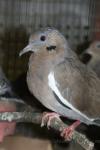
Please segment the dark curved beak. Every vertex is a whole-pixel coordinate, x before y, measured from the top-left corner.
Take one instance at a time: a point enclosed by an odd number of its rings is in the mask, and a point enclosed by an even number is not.
[[[38,52],[36,51],[40,50],[43,45],[44,44],[39,41],[33,41],[33,42],[28,44],[19,54],[19,56],[21,56],[25,53],[30,52],[28,51],[34,52]]]
[[[28,44],[30,45],[27,45],[24,49],[20,51],[19,56],[21,56],[26,53],[30,51],[34,52],[33,49],[33,48],[32,44]]]

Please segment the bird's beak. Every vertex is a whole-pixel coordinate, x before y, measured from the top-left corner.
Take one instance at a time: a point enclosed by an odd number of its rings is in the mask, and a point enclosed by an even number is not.
[[[19,56],[21,56],[25,53],[30,52],[28,51],[33,51],[32,46],[32,44],[28,44],[30,45],[27,45],[24,49],[20,51]]]
[[[39,42],[35,41],[31,43],[29,43],[21,52],[20,50],[19,56],[21,56],[25,53],[29,52],[29,51],[33,52],[37,52],[40,48],[42,44]]]

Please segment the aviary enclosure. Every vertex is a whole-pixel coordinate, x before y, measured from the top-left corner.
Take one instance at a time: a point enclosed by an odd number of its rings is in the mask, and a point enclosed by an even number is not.
[[[30,103],[34,102],[31,102],[32,96],[28,97],[29,92],[25,97],[25,94],[24,94],[27,90],[26,83],[24,83],[25,81],[24,74],[27,70],[27,66],[28,58],[30,56],[24,56],[20,60],[19,56],[19,52],[27,45],[29,37],[30,34],[37,30],[41,28],[50,27],[54,27],[61,31],[65,36],[69,43],[72,49],[79,55],[86,49],[87,49],[92,41],[100,41],[100,1],[98,0],[0,0],[0,64],[9,80],[13,82],[16,87],[15,88],[18,93],[22,98],[26,98],[27,102],[29,98]],[[92,137],[90,138],[96,141],[97,148],[96,149],[100,150],[100,129],[91,127],[87,132],[92,132]],[[67,145],[61,146],[64,143],[60,143],[60,147],[58,146],[57,145],[57,149],[67,149],[66,146]],[[75,145],[77,150],[81,150],[81,148],[77,148],[76,144],[69,149],[72,150]],[[56,149],[56,146],[52,147]],[[32,125],[29,125],[29,129],[30,127]],[[33,127],[32,128],[34,131]],[[22,89],[22,93],[21,92]]]
[[[74,49],[75,51],[77,45],[81,43],[93,40],[99,38],[99,1],[93,0],[83,0],[85,1],[79,0],[46,0],[1,0],[0,3],[0,49],[1,53],[0,58],[0,63],[4,68],[7,74],[10,78],[14,78],[22,72],[23,68],[25,68],[25,63],[21,63],[19,57],[18,59],[18,54],[21,49],[27,44],[29,35],[39,28],[50,26],[56,27],[58,29],[64,34],[70,43],[70,44],[74,45]]]

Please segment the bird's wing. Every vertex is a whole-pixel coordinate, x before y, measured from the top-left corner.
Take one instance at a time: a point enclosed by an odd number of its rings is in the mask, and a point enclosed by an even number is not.
[[[68,107],[81,115],[86,118],[93,122],[94,118],[93,112],[91,113],[90,109],[91,105],[90,104],[89,85],[87,84],[88,80],[87,71],[84,65],[81,66],[79,65],[74,64],[73,60],[70,60],[66,59],[61,63],[59,64],[50,72],[49,77],[49,85],[53,91],[59,99],[60,102],[64,105]],[[100,102],[99,105],[100,107]]]
[[[0,68],[0,97],[1,99],[1,96],[3,101],[7,101],[6,97],[7,99],[8,97],[8,100],[16,103],[16,105],[20,105],[19,104],[21,105],[22,104],[23,106],[24,102],[24,101],[19,98],[19,95],[18,97],[14,91],[13,92],[13,87],[9,80],[7,79],[1,67]]]
[[[12,92],[11,88],[11,85],[7,78],[6,77],[1,67],[0,68],[0,95],[3,95],[7,93],[8,92],[12,94],[11,90]]]

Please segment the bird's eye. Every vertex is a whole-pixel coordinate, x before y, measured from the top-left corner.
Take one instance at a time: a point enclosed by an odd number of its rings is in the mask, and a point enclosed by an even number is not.
[[[41,42],[42,41],[45,41],[46,39],[46,37],[44,35],[40,37]]]

